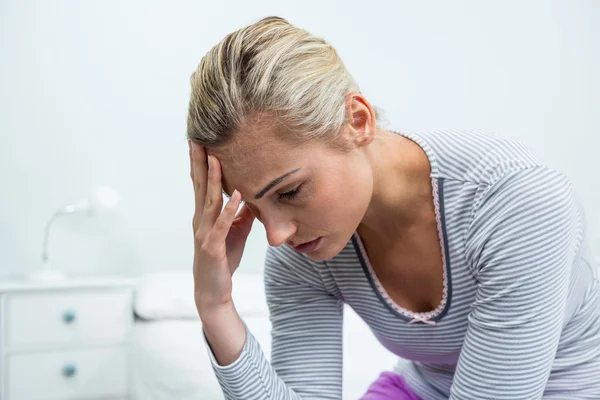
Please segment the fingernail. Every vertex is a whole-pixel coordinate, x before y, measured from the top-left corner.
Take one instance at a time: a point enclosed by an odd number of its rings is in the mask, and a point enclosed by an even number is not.
[[[234,192],[232,194],[232,199],[237,200],[237,196],[239,196],[239,191],[238,193],[237,189],[234,189]]]
[[[209,169],[212,169],[212,165],[213,161],[212,160],[212,156],[209,155],[208,158],[208,165]]]

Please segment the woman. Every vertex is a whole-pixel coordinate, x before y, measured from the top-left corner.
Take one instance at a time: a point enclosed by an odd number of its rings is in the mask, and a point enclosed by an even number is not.
[[[342,372],[342,303],[350,304],[385,347],[405,360],[392,372],[383,373],[364,399],[596,399],[600,398],[600,288],[586,237],[583,215],[566,177],[544,166],[522,144],[487,133],[443,130],[425,133],[383,130],[378,124],[379,113],[362,94],[333,48],[323,40],[272,16],[228,35],[203,58],[191,79],[192,89],[188,120],[192,179],[196,194],[194,275],[196,303],[216,375],[227,399],[341,399]],[[239,264],[254,217],[264,224],[270,246],[266,256],[265,282],[272,323],[272,359],[270,364],[238,315],[231,299],[231,276]],[[222,211],[222,190],[231,198]]]

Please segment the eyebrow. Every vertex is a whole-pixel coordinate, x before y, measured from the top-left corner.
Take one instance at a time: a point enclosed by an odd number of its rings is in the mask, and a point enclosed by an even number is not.
[[[296,169],[288,172],[275,179],[269,183],[260,191],[256,194],[255,193],[254,198],[257,200],[261,198],[270,190],[275,186],[281,182],[286,178],[291,175],[300,170],[300,168]],[[229,199],[231,196],[227,194],[223,187],[223,192]]]
[[[300,168],[296,169],[288,172],[275,179],[268,184],[259,192],[254,196],[256,200],[260,199],[261,198],[270,190],[290,175],[291,175],[300,170]]]

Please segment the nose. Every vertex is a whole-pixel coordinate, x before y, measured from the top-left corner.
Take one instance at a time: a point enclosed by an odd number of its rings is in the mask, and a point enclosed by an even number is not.
[[[292,221],[274,218],[273,217],[267,218],[263,215],[262,222],[265,228],[268,242],[270,246],[275,247],[279,247],[285,244],[287,240],[295,234],[296,230],[296,226]]]

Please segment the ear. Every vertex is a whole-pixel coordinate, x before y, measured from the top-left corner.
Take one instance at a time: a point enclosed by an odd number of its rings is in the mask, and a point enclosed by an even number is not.
[[[346,97],[346,113],[349,127],[355,144],[359,147],[367,145],[373,141],[376,130],[376,115],[372,107],[363,95],[357,92],[351,92]]]

